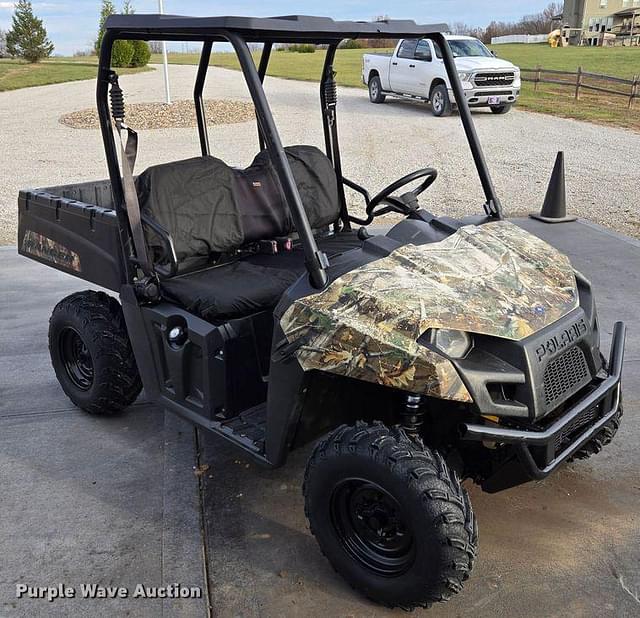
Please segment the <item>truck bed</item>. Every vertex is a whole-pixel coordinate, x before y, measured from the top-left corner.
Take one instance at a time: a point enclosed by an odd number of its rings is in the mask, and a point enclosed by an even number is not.
[[[115,291],[119,291],[122,281],[122,253],[118,221],[113,206],[110,180],[101,180],[90,182],[20,191],[18,203],[19,226],[18,231],[18,250],[20,254],[62,271]]]

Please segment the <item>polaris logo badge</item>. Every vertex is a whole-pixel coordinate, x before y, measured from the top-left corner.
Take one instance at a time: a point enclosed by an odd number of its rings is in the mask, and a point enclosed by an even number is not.
[[[552,356],[559,351],[567,347],[585,334],[588,329],[584,318],[580,318],[579,320],[558,334],[554,335],[548,339],[542,344],[536,348],[536,354],[538,362],[540,362],[547,357]]]

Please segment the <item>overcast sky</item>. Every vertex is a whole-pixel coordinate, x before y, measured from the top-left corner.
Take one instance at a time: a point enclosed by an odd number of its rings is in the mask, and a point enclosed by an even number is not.
[[[292,14],[326,15],[338,19],[370,20],[373,16],[387,14],[393,18],[410,18],[422,23],[463,21],[472,25],[485,25],[492,20],[515,20],[523,15],[541,10],[548,2],[544,0],[332,0],[294,2],[281,0],[239,0],[228,2],[221,2],[213,0],[164,0],[165,13],[200,16],[205,15],[245,15],[262,16]],[[68,55],[78,50],[90,47],[96,35],[97,23],[101,4],[100,0],[55,0],[41,1],[33,0],[34,12],[41,17],[56,48],[55,53]],[[14,2],[0,0],[0,29],[7,29],[10,25]],[[134,0],[133,4],[138,13],[157,13],[158,0]],[[114,0],[116,6],[119,10],[123,0]]]

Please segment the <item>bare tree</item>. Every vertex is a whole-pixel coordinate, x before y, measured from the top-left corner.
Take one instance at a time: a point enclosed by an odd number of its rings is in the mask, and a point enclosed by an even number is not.
[[[454,22],[451,27],[451,33],[457,35],[471,36],[476,38],[483,39],[485,29],[481,27],[475,26],[471,26],[465,23],[461,22]]]
[[[553,30],[555,26],[553,18],[563,13],[563,4],[556,2],[552,2],[547,7],[537,14],[523,16],[518,22],[502,22],[492,21],[486,28],[482,37],[483,42],[489,43],[493,37],[515,34],[547,34]]]
[[[5,31],[0,29],[0,58],[3,58],[8,56],[6,41],[6,33]]]

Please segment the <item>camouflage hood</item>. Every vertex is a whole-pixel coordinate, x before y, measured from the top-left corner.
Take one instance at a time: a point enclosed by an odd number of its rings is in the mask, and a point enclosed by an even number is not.
[[[384,258],[358,268],[337,279],[326,289],[318,294],[299,299],[285,312],[281,324],[290,342],[304,335],[307,343],[299,349],[298,358],[304,369],[319,369],[438,397],[468,401],[470,397],[451,362],[415,341],[430,328],[447,328],[517,340],[524,338],[561,318],[578,305],[578,294],[573,270],[567,258],[543,241],[507,221],[478,226],[467,226],[440,242],[418,246],[405,245]]]

